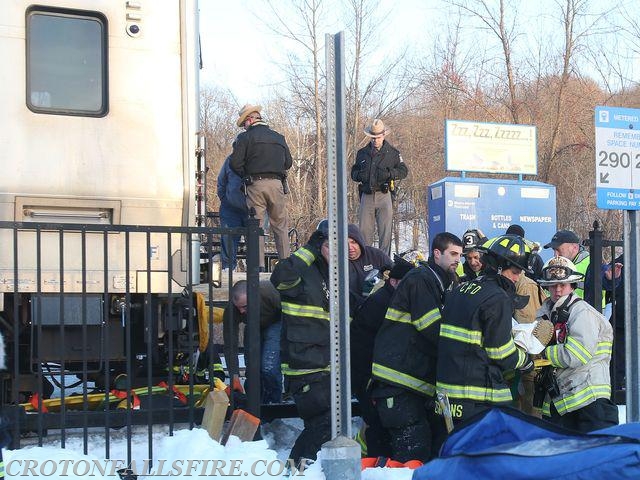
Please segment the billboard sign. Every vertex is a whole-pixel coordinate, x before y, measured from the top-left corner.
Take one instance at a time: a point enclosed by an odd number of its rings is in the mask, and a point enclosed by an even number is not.
[[[632,210],[640,210],[640,109],[598,106],[595,110],[596,162],[596,185],[597,207],[603,209]]]
[[[537,148],[536,127],[527,125],[503,124],[453,120],[445,120],[445,170],[476,172],[537,175]]]

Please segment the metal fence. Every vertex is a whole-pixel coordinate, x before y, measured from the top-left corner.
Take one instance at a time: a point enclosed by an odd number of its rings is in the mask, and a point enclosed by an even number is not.
[[[622,313],[624,309],[624,288],[622,283],[613,282],[609,287],[603,290],[602,276],[600,268],[593,268],[604,263],[612,263],[620,256],[623,245],[623,240],[610,240],[604,238],[604,233],[599,227],[597,220],[593,225],[593,229],[589,233],[589,239],[584,242],[589,249],[590,257],[590,271],[585,281],[590,283],[585,287],[585,298],[593,307],[602,313],[604,304],[611,303],[611,314],[609,318],[614,334],[613,352],[610,365],[612,389],[612,399],[618,404],[625,404],[626,400],[624,387],[625,381],[624,375],[625,369],[625,340],[624,317]]]
[[[170,435],[178,423],[191,428],[200,422],[203,411],[200,407],[207,390],[214,387],[214,362],[218,347],[214,342],[214,306],[225,306],[225,301],[214,302],[214,282],[200,283],[200,276],[214,278],[214,248],[199,251],[202,244],[218,245],[222,236],[243,235],[245,239],[248,292],[246,344],[250,349],[259,348],[259,237],[262,233],[257,220],[250,219],[247,228],[129,226],[0,222],[0,325],[6,346],[8,371],[2,372],[0,395],[3,415],[11,422],[13,448],[20,448],[25,432],[36,433],[38,445],[42,445],[45,436],[55,430],[63,449],[69,435],[81,433],[87,454],[90,433],[103,432],[105,439],[105,458],[110,458],[109,448],[112,429],[125,429],[127,439],[127,462],[131,462],[131,433],[134,425],[146,425],[148,434],[149,458],[153,458],[153,424],[168,425]],[[247,410],[260,417],[259,355],[252,355],[246,372],[253,378],[247,392]],[[229,286],[234,278],[229,271]]]

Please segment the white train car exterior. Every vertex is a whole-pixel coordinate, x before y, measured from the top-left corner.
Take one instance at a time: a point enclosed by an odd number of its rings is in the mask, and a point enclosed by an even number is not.
[[[186,226],[196,225],[196,181],[199,120],[198,95],[199,48],[197,0],[13,0],[0,2],[0,57],[5,65],[0,71],[0,187],[0,221],[78,224]],[[141,292],[167,292],[167,264],[172,261],[174,270],[188,271],[186,250],[198,255],[198,248],[188,249],[189,235],[173,235],[169,246],[165,236],[133,237],[125,260],[123,233],[109,233],[108,281],[104,275],[103,235],[88,233],[84,241],[79,234],[66,235],[61,250],[58,232],[43,230],[38,236],[32,231],[18,232],[20,248],[16,270],[13,232],[0,230],[0,292],[38,292]],[[80,259],[81,242],[86,242],[84,266]],[[153,270],[153,274],[136,275],[136,271]],[[60,283],[61,263],[64,270],[63,287]],[[36,255],[37,242],[41,242],[41,253]]]

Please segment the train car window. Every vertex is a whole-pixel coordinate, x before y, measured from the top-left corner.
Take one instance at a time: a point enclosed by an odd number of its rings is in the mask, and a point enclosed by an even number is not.
[[[106,115],[108,107],[107,34],[107,20],[101,13],[38,7],[31,7],[26,14],[26,78],[27,82],[26,101],[28,108],[37,113],[98,117]]]

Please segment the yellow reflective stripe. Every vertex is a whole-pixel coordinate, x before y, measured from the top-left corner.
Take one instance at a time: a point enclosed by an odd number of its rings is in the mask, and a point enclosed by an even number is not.
[[[315,260],[315,254],[309,250],[304,247],[301,247],[293,253],[293,255],[299,258],[308,266],[310,266]]]
[[[284,375],[291,376],[298,376],[316,373],[321,372],[330,372],[330,367],[328,366],[323,368],[309,369],[294,369],[290,368],[288,364],[283,363],[281,366],[281,370]]]
[[[597,344],[596,351],[596,355],[611,355],[612,353],[612,342],[600,342]]]
[[[482,332],[480,331],[471,330],[443,323],[440,327],[440,336],[462,342],[480,346],[482,343]]]
[[[439,308],[434,308],[415,320],[413,322],[415,328],[419,331],[425,330],[435,323],[441,319],[441,314]]]
[[[287,283],[285,282],[279,283],[276,288],[278,290],[285,290],[290,289],[302,282],[301,278],[297,278],[295,281]]]
[[[551,416],[550,407],[550,403],[546,401],[544,401],[542,409],[542,415],[549,417]]]
[[[500,360],[506,358],[515,352],[516,348],[515,344],[511,338],[509,341],[503,345],[499,347],[485,347],[488,357],[494,360]]]
[[[591,353],[579,342],[573,337],[567,336],[565,347],[570,352],[583,364],[586,364],[592,357]]]
[[[496,389],[466,385],[457,385],[437,382],[436,387],[439,390],[446,390],[448,397],[452,398],[467,399],[481,401],[486,401],[496,403],[509,402],[513,400],[511,392],[509,388],[502,388]]]
[[[216,371],[224,372],[224,369],[222,364],[220,363],[215,363],[211,366],[213,366],[213,370]]]
[[[546,358],[550,361],[552,366],[556,367],[565,368],[566,366],[564,363],[560,362],[559,353],[559,349],[561,345],[555,344],[557,345],[551,345],[546,348],[545,353]]]
[[[526,361],[528,360],[528,356],[525,351],[519,348],[517,348],[518,356],[518,361],[516,367],[516,369],[524,366]]]
[[[385,317],[385,319],[402,323],[406,323],[410,324],[411,322],[410,313],[406,312],[392,308],[388,308]]]
[[[294,316],[310,318],[315,318],[329,321],[329,312],[327,312],[321,307],[309,305],[303,305],[287,302],[282,302],[281,304],[283,313]]]
[[[597,385],[593,386],[588,386],[578,392],[564,398],[553,400],[554,405],[560,414],[575,410],[593,402],[598,398],[608,398],[611,394],[611,389],[610,385]]]
[[[360,445],[361,451],[361,456],[366,458],[367,454],[367,445],[365,436],[362,432],[362,430],[358,430],[354,439],[354,441],[358,443]]]
[[[425,394],[432,397],[435,393],[435,386],[429,383],[402,372],[400,372],[374,362],[372,366],[372,375],[378,378],[394,384],[404,386],[419,393]]]

